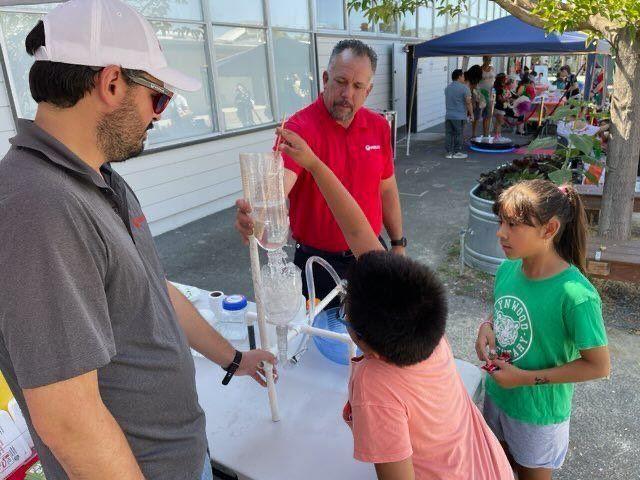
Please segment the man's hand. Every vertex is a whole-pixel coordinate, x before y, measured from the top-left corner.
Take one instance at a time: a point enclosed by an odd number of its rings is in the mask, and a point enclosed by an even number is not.
[[[237,211],[235,227],[237,231],[241,234],[244,244],[248,245],[248,239],[253,233],[254,226],[250,214],[252,210],[249,202],[243,199],[236,200]]]
[[[530,385],[531,383],[529,379],[530,373],[502,360],[496,359],[492,362],[501,369],[491,373],[492,378],[503,388],[513,388],[521,386]]]
[[[235,375],[240,376],[250,376],[257,382],[265,388],[267,385],[266,380],[266,375],[263,362],[271,363],[274,367],[274,379],[277,379],[277,372],[275,368],[277,361],[276,357],[269,352],[259,349],[242,352],[242,359],[239,367]]]
[[[287,129],[277,128],[276,132],[283,137],[283,141],[279,146],[279,150],[290,157],[299,165],[307,170],[311,171],[320,161],[313,151],[308,145],[304,139],[297,134]]]
[[[405,256],[406,254],[406,248],[402,246],[392,246],[391,250],[392,252],[393,253],[398,255]]]

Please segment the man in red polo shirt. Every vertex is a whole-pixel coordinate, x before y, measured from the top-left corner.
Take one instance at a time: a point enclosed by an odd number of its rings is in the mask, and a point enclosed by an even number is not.
[[[363,107],[373,87],[372,82],[377,63],[377,56],[371,47],[358,40],[350,39],[339,42],[333,49],[327,70],[323,74],[324,91],[315,102],[293,115],[286,124],[286,128],[301,136],[321,160],[329,166],[362,208],[374,231],[380,235],[383,224],[391,240],[392,250],[403,255],[407,240],[403,236],[401,208],[394,169],[389,125],[384,117]],[[354,258],[328,206],[310,174],[284,154],[285,167],[285,191],[290,200],[289,214],[293,238],[296,242],[295,264],[304,271],[306,260],[312,256],[319,256],[327,260],[342,278]],[[252,233],[253,225],[250,216],[250,207],[245,200],[239,200],[236,227],[245,239]],[[335,285],[324,269],[315,269],[316,298],[323,298]],[[303,274],[304,293],[307,297],[306,282]]]

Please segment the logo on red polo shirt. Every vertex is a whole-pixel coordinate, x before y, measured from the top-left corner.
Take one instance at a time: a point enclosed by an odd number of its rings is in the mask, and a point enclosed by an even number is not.
[[[365,148],[366,151],[376,150],[380,150],[381,148],[381,146],[379,145],[366,145]]]
[[[132,219],[131,221],[134,227],[138,229],[146,222],[146,218],[145,215],[141,215]]]

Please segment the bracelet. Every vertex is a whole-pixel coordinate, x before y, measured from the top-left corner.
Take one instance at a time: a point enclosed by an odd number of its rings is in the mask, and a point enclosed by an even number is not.
[[[490,325],[493,330],[493,323],[494,322],[486,320],[488,321],[484,321],[479,325],[478,330],[479,330],[486,324]]]

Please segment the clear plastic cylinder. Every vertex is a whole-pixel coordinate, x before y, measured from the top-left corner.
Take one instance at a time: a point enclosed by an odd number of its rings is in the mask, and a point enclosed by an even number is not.
[[[289,221],[284,188],[284,164],[280,154],[273,152],[264,153],[240,153],[240,163],[243,185],[245,185],[245,193],[252,209],[252,217],[254,225],[254,236],[262,248],[269,251],[276,250],[285,245],[288,239],[289,227]]]

